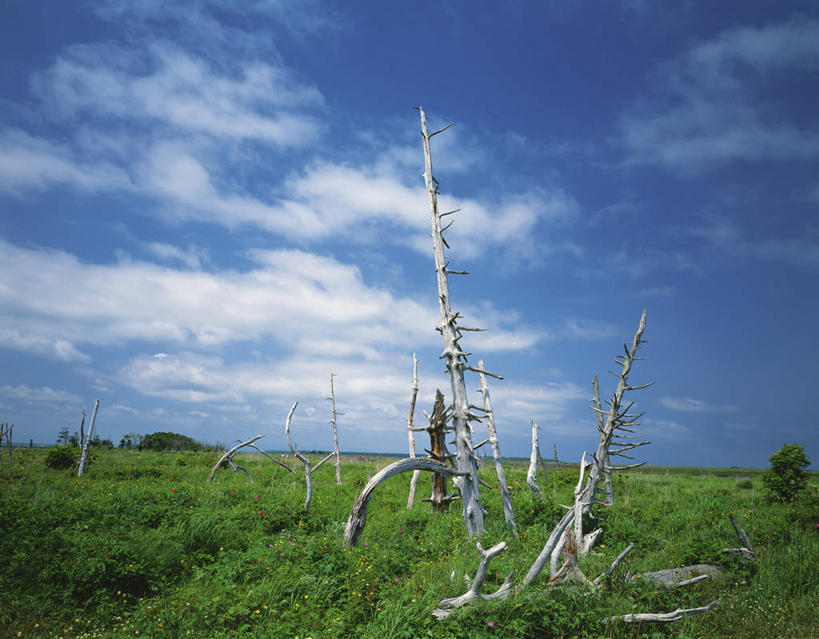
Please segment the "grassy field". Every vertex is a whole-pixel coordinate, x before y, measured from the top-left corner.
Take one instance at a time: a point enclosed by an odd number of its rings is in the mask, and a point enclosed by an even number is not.
[[[416,509],[406,510],[409,476],[394,478],[376,491],[360,546],[349,550],[340,542],[351,504],[368,476],[390,460],[348,458],[342,467],[344,486],[337,486],[331,463],[317,470],[311,512],[303,513],[304,478],[300,468],[292,475],[257,455],[240,457],[257,481],[251,485],[243,474],[220,470],[212,484],[206,479],[217,453],[168,453],[128,450],[100,450],[84,477],[44,467],[45,449],[14,450],[14,463],[0,457],[0,636],[5,637],[332,637],[814,637],[819,636],[819,483],[814,475],[804,499],[797,504],[779,505],[764,493],[757,475],[737,469],[655,469],[616,476],[616,505],[600,514],[604,531],[593,554],[581,560],[581,567],[590,577],[598,576],[630,541],[637,544],[608,587],[594,596],[581,587],[546,588],[547,574],[529,591],[505,601],[475,603],[438,622],[430,614],[442,598],[463,594],[467,586],[463,575],[474,576],[479,557],[473,542],[466,538],[457,502],[450,513],[435,515],[419,498],[428,495],[428,481],[421,481]],[[512,570],[518,580],[526,571],[571,497],[576,470],[551,471],[542,500],[534,500],[525,482],[525,464],[509,464],[506,469],[520,534],[517,539],[505,529],[498,491],[482,490],[489,514],[484,548],[505,539],[510,549],[493,561],[485,591],[493,591]],[[632,573],[706,562],[723,566],[725,576],[682,589],[666,590],[622,578]],[[676,608],[702,606],[716,598],[722,603],[709,614],[663,625],[601,624],[602,617],[633,612],[667,612]],[[732,511],[759,553],[754,565],[719,550],[739,545],[726,514]],[[498,483],[489,464],[480,473],[489,484]]]

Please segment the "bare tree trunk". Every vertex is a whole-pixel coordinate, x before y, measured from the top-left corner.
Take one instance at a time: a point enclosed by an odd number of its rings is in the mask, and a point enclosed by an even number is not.
[[[7,448],[8,448],[9,464],[12,464],[13,460],[13,448],[12,433],[14,426],[7,423],[2,423],[4,424],[0,424],[0,445],[2,445],[3,440],[5,436]]]
[[[532,447],[530,457],[530,461],[527,474],[527,483],[534,495],[541,497],[541,491],[536,482],[538,460],[540,456],[538,442],[538,428],[535,422],[531,421],[532,431]]]
[[[603,466],[604,494],[604,504],[610,506],[614,504],[614,494],[610,461],[607,453]],[[599,436],[603,434],[605,425],[599,391],[599,382],[598,377],[596,374],[593,379],[593,398],[592,402],[595,410]]]
[[[517,532],[513,509],[509,493],[498,442],[494,421],[494,413],[492,409],[490,397],[485,374],[480,372],[480,391],[482,396],[484,408],[487,418],[487,425],[489,433],[490,444],[492,447],[496,470],[499,483],[504,514],[507,524],[516,535]],[[479,369],[483,370],[484,366],[483,361],[479,360],[478,365]]]
[[[437,390],[433,412],[429,420],[428,430],[430,438],[430,454],[431,458],[442,463],[448,463],[449,454],[446,449],[444,428],[445,416],[444,397],[440,390]],[[448,494],[446,474],[438,473],[433,473],[431,495],[432,511],[437,512],[446,512],[454,497]]]
[[[84,447],[85,438],[85,434],[84,425],[86,416],[86,412],[83,408],[81,419],[80,432],[80,447]]]
[[[413,355],[413,373],[412,392],[408,417],[408,426],[409,458],[416,458],[414,434],[415,430],[414,425],[414,415],[418,389],[418,361],[414,352]],[[420,475],[420,470],[414,470],[411,480],[407,505],[408,510],[414,507],[415,496]]]
[[[556,470],[559,471],[561,470],[558,454],[557,450],[556,443],[553,443],[553,447],[555,466],[556,464]]]
[[[341,465],[338,441],[337,426],[337,414],[334,395],[334,384],[333,382],[334,376],[331,371],[330,378],[330,399],[332,408],[331,413],[331,423],[333,432],[334,448],[334,455],[336,475],[337,485],[342,485],[341,469]]]
[[[83,448],[78,468],[78,477],[83,475],[87,461],[88,453],[90,444],[93,434],[97,414],[100,402],[97,398],[94,408],[90,425],[84,440]]]
[[[456,439],[456,466],[460,474],[454,481],[461,494],[463,516],[467,533],[471,536],[480,536],[485,532],[484,513],[480,498],[480,490],[475,458],[471,440],[470,419],[477,417],[469,413],[467,395],[463,371],[468,368],[467,355],[459,345],[462,334],[457,322],[459,315],[451,310],[448,282],[448,273],[455,272],[449,270],[444,251],[445,241],[442,234],[441,221],[442,214],[438,213],[437,196],[438,192],[437,181],[432,174],[430,139],[444,130],[428,133],[426,117],[423,109],[419,108],[425,160],[424,179],[431,206],[432,236],[437,277],[441,323],[438,329],[441,333],[444,347],[443,354],[451,382],[453,398],[451,418]]]

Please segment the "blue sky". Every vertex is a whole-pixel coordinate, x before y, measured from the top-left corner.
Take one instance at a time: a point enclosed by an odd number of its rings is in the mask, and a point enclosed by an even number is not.
[[[267,432],[266,447],[283,448],[286,411],[298,399],[292,430],[300,449],[330,449],[329,374],[334,372],[342,449],[405,452],[413,352],[420,360],[419,408],[430,411],[435,389],[450,390],[441,362],[435,285],[417,106],[423,105],[434,127],[458,123],[433,141],[433,164],[445,207],[462,209],[448,235],[452,265],[472,274],[451,281],[453,304],[470,325],[488,328],[461,343],[504,378],[489,383],[503,454],[528,456],[531,419],[539,424],[544,455],[557,443],[562,459],[574,459],[595,446],[595,415],[588,409],[593,375],[600,374],[603,397],[613,392],[612,362],[647,309],[647,343],[631,380],[656,384],[632,395],[646,415],[640,431],[654,443],[640,451],[649,463],[760,466],[785,442],[798,441],[817,462],[819,445],[814,415],[819,301],[819,9],[814,2],[535,2],[338,3],[247,0],[44,2],[5,1],[0,36],[0,419],[15,424],[16,439],[51,443],[61,427],[78,428],[81,411],[101,399],[98,432],[117,441],[126,432],[178,431],[212,443]]]

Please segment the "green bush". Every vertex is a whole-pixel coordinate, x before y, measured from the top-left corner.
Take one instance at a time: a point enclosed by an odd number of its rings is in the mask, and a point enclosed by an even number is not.
[[[48,468],[57,469],[65,469],[73,467],[77,462],[79,458],[79,449],[70,445],[59,445],[50,449],[47,454],[45,459],[45,463]]]
[[[780,450],[769,457],[772,467],[763,473],[762,480],[767,489],[779,500],[785,502],[794,501],[807,484],[807,475],[804,470],[810,463],[810,459],[805,455],[803,447],[795,443],[784,444]]]

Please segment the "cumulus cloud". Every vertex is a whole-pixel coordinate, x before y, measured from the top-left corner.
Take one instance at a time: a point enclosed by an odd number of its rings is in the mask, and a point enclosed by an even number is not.
[[[738,407],[733,405],[716,405],[697,399],[686,397],[678,398],[665,396],[660,398],[660,403],[665,407],[671,410],[696,413],[714,412],[719,413],[738,411]]]

